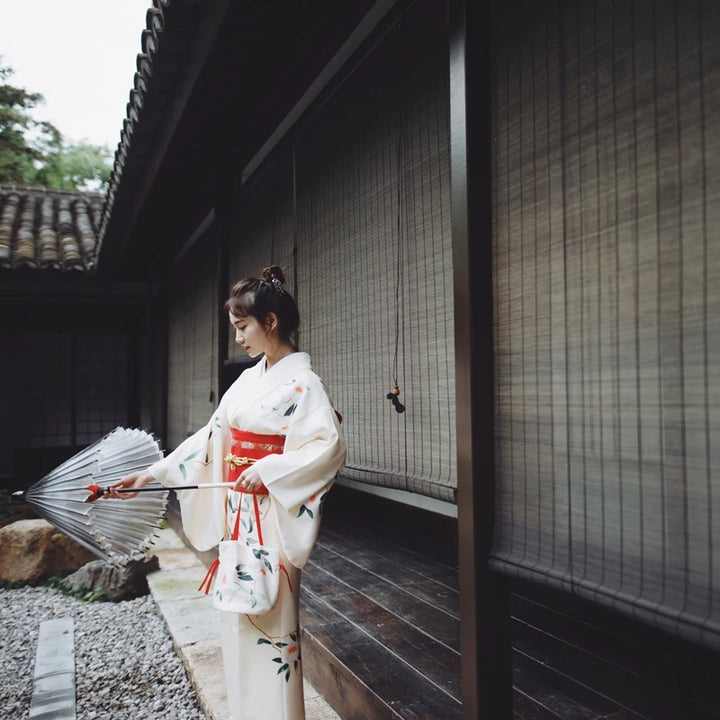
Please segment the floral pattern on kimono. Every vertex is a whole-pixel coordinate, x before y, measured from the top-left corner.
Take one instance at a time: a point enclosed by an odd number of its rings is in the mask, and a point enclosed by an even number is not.
[[[227,467],[223,460],[230,451],[232,427],[258,434],[285,436],[284,452],[259,459],[254,465],[276,506],[276,520],[283,548],[294,567],[302,568],[306,564],[319,530],[319,501],[331,486],[345,459],[345,447],[337,417],[322,380],[312,371],[308,354],[298,352],[285,357],[266,371],[264,359],[241,374],[222,398],[218,408],[206,426],[187,439],[165,458],[149,468],[150,473],[163,484],[169,486],[193,483],[203,484],[227,482]],[[200,550],[210,549],[226,536],[225,488],[178,491],[185,533],[193,545]]]

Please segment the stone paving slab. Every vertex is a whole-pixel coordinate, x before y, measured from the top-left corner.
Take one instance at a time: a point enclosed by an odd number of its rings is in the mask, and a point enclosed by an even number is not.
[[[187,645],[201,642],[210,638],[218,638],[219,643],[220,631],[220,620],[218,612],[212,607],[210,597],[199,597],[192,599],[182,598],[178,600],[164,599],[158,604],[169,631],[177,648],[181,649]]]
[[[44,621],[40,624],[34,674],[33,691],[29,713],[29,719],[46,720],[76,720],[75,671],[74,640],[74,623],[72,618],[59,618]]]
[[[161,566],[162,572],[155,572],[147,575],[147,579],[156,602],[162,602],[166,600],[173,601],[184,599],[190,600],[205,599],[204,595],[197,590],[205,574],[205,568],[197,564],[184,567],[175,567],[168,569],[166,565]]]
[[[219,641],[214,639],[183,646],[181,652],[182,660],[193,682],[201,707],[208,717],[214,720],[230,720],[230,714],[225,685],[222,661],[222,653]]]

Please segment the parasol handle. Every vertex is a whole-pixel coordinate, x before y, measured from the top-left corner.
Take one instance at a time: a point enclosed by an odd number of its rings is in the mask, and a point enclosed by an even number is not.
[[[159,486],[136,488],[116,488],[116,492],[123,493],[152,492],[161,492],[171,490],[207,489],[216,488],[230,488],[234,487],[235,483],[232,482],[228,483],[212,483],[197,485],[199,484],[175,486]],[[97,485],[92,484],[87,486],[87,490],[91,492],[91,496],[87,499],[91,501],[101,498],[111,488],[107,487],[103,488]]]

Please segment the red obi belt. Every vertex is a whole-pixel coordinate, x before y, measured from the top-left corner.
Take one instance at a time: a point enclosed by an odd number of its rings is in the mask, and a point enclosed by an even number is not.
[[[271,454],[281,454],[284,448],[285,438],[280,435],[261,435],[242,430],[232,429],[232,436],[231,451],[225,458],[225,462],[229,464],[228,481],[235,482],[247,466],[254,464],[258,460]],[[267,494],[267,488],[262,487],[257,494]]]

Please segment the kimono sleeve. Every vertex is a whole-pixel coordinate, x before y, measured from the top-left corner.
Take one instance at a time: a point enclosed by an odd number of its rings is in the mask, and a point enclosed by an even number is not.
[[[267,456],[254,465],[276,503],[278,529],[287,558],[299,569],[306,564],[317,537],[324,498],[345,462],[346,448],[337,416],[321,385],[309,385],[304,388],[306,396],[299,405],[287,430],[283,454]]]
[[[195,484],[199,485],[223,482],[223,470],[224,426],[219,408],[207,425],[185,440],[171,453],[148,468],[148,472],[165,486],[172,487]],[[176,490],[181,509],[183,529],[190,542],[199,550],[207,550],[217,545],[224,535],[225,525],[225,503],[227,491],[223,488]]]
[[[290,426],[286,435],[284,453],[277,455],[270,455],[257,462],[255,466],[267,488],[282,507],[289,511],[299,508],[311,496],[316,494],[333,480],[344,465],[346,453],[345,445],[334,410],[329,405],[315,409],[309,414],[299,419]]]

